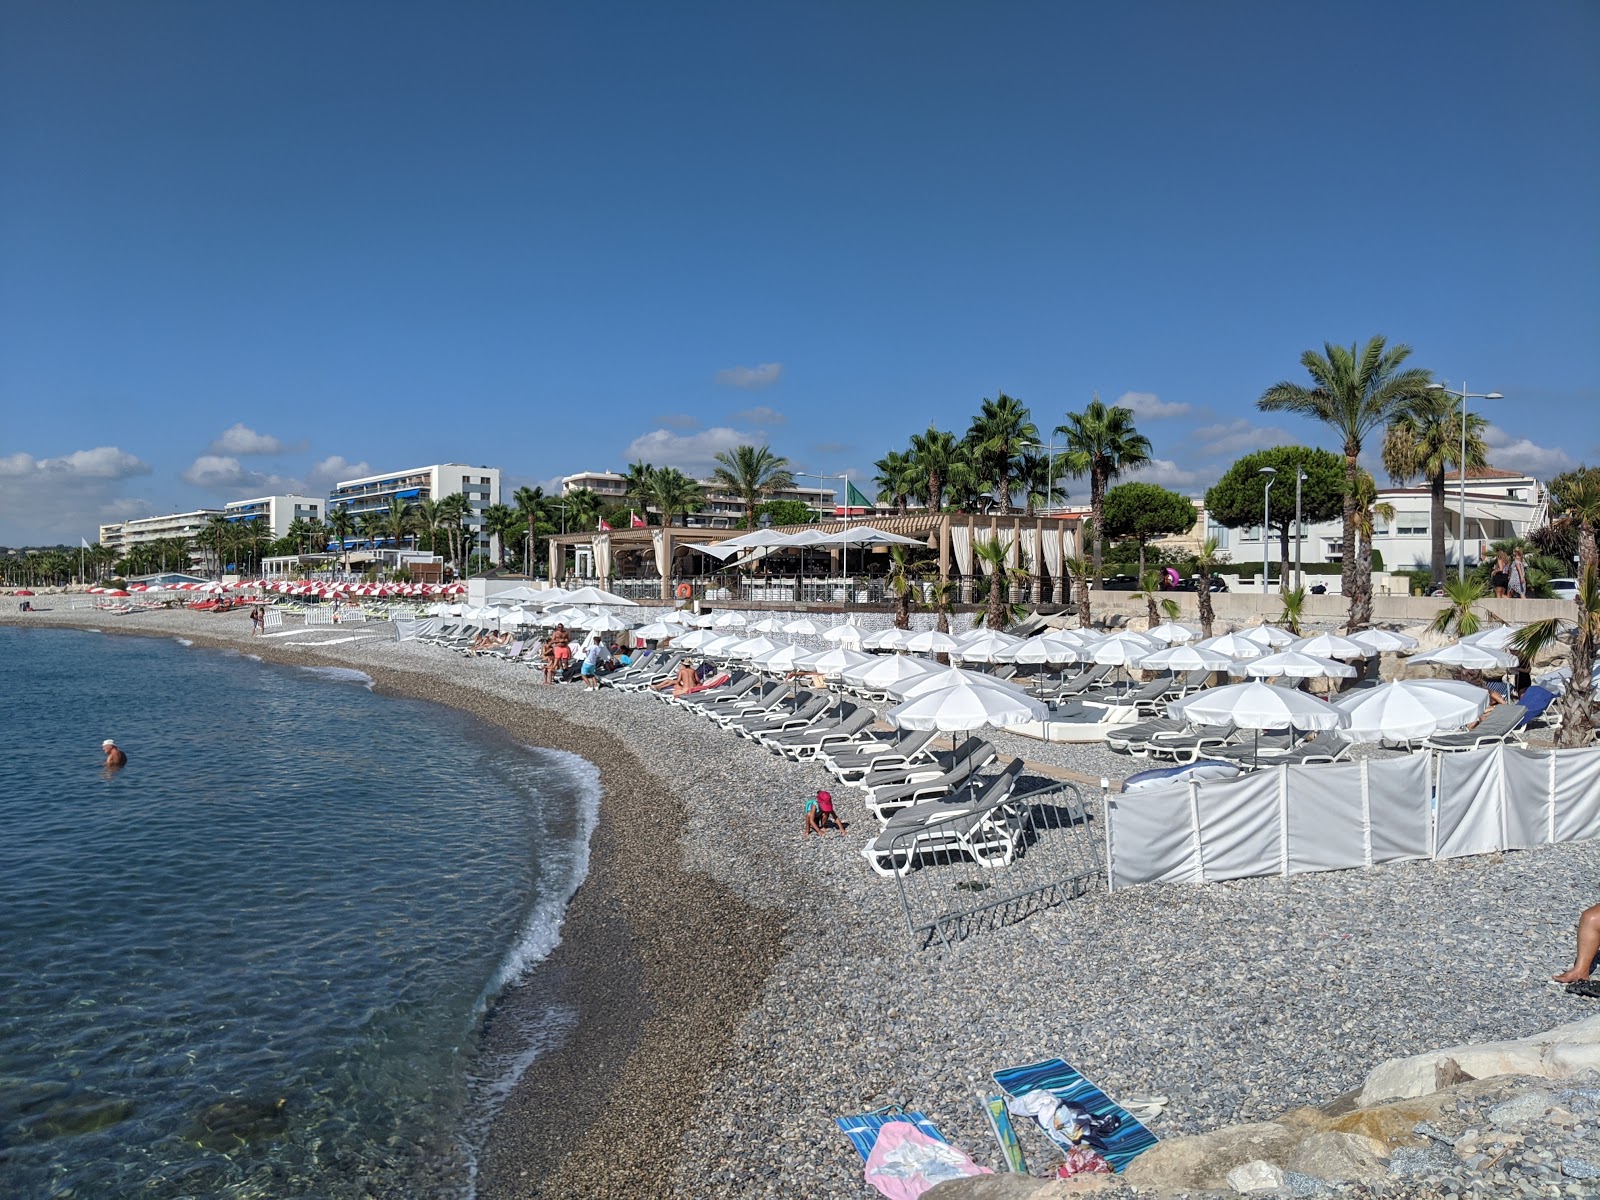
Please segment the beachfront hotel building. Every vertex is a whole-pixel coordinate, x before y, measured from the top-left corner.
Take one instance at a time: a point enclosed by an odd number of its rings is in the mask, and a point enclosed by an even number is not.
[[[291,494],[261,497],[231,502],[224,506],[223,516],[231,522],[260,522],[273,541],[287,536],[290,524],[295,520],[316,521],[321,519],[324,503],[321,499]]]
[[[99,529],[99,542],[103,547],[120,553],[133,545],[173,538],[196,538],[201,534],[210,518],[224,514],[224,509],[202,508],[193,511],[141,518],[101,525]]]
[[[357,516],[388,511],[391,500],[398,498],[413,505],[425,500],[437,501],[458,493],[466,496],[469,510],[464,524],[475,535],[474,552],[498,557],[498,537],[491,536],[485,528],[483,514],[488,507],[501,503],[501,474],[499,468],[451,463],[445,463],[382,473],[336,483],[328,498],[327,514],[342,510]]]
[[[688,527],[732,528],[745,516],[743,500],[708,479],[696,480],[704,497],[701,507],[686,517]],[[609,471],[587,471],[565,476],[561,480],[563,496],[581,489],[589,489],[606,502],[618,505],[628,505],[626,476]],[[795,486],[774,492],[768,499],[796,501],[805,504],[821,518],[830,518],[835,515],[836,492],[831,488],[805,486],[804,476],[798,478]]]

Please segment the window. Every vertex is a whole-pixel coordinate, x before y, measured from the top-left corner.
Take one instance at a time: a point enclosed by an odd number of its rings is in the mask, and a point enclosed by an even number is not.
[[[1429,515],[1425,512],[1397,512],[1394,523],[1394,533],[1399,536],[1426,536],[1429,532]]]

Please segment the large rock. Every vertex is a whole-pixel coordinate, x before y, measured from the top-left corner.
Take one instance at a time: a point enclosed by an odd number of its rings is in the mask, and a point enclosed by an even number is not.
[[[1296,1109],[1277,1119],[1283,1124],[1315,1131],[1329,1131],[1361,1135],[1382,1144],[1386,1152],[1400,1146],[1420,1146],[1426,1141],[1415,1132],[1417,1124],[1431,1121],[1438,1117],[1447,1099],[1443,1094],[1427,1097],[1353,1109],[1346,1106]]]
[[[1021,1174],[1004,1173],[951,1180],[936,1185],[924,1193],[925,1200],[1032,1200],[1045,1185],[1046,1181]]]
[[[1362,1135],[1329,1130],[1311,1133],[1298,1144],[1286,1165],[1289,1170],[1331,1182],[1372,1182],[1387,1177],[1387,1149],[1383,1143]]]
[[[1233,1169],[1226,1177],[1228,1185],[1236,1192],[1249,1193],[1258,1191],[1275,1190],[1285,1183],[1285,1175],[1282,1169],[1263,1160],[1255,1160]]]
[[[1385,1062],[1368,1074],[1359,1099],[1363,1107],[1387,1100],[1428,1095],[1462,1078],[1483,1079],[1512,1074],[1555,1079],[1567,1078],[1592,1068],[1600,1068],[1600,1015],[1560,1026],[1527,1038],[1454,1047]]]
[[[1273,1121],[1232,1126],[1206,1134],[1163,1140],[1134,1160],[1123,1173],[1123,1178],[1133,1186],[1171,1191],[1226,1188],[1228,1172],[1256,1160],[1282,1162],[1294,1149],[1303,1133]]]

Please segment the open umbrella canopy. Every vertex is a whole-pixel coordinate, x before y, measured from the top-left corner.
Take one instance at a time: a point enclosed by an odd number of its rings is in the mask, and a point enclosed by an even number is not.
[[[1134,665],[1141,669],[1175,671],[1226,671],[1238,666],[1238,662],[1226,655],[1202,646],[1178,644],[1164,647],[1154,651],[1137,661]]]
[[[944,686],[932,688],[888,710],[884,719],[895,728],[930,730],[950,733],[968,731],[986,726],[1005,726],[1048,719],[1048,710],[1045,705],[1022,694],[998,688],[975,686],[968,682],[960,681]]]
[[[768,653],[754,658],[752,662],[754,666],[768,671],[784,673],[796,670],[807,664],[807,660],[813,657],[814,652],[800,645],[791,643],[783,645]]]
[[[570,592],[566,598],[570,603],[638,607],[637,602],[608,591],[591,586],[585,586]]]
[[[1301,691],[1274,686],[1255,680],[1201,691],[1168,704],[1169,716],[1199,724],[1229,725],[1256,730],[1289,727],[1303,730],[1336,728],[1344,723],[1343,714],[1326,702]]]
[[[729,658],[752,659],[781,648],[785,643],[776,642],[764,635],[758,635],[754,637],[740,639],[721,652]]]
[[[1509,652],[1510,643],[1521,630],[1523,626],[1501,625],[1460,638],[1461,643],[1479,646],[1492,650]]]
[[[808,618],[800,617],[783,624],[782,631],[795,636],[816,636],[822,632],[821,628]]]
[[[679,648],[698,651],[703,651],[708,642],[719,640],[725,635],[715,634],[704,628],[695,628],[677,638],[675,645]]]
[[[1268,655],[1245,663],[1235,663],[1231,669],[1235,673],[1257,678],[1289,677],[1294,678],[1350,678],[1356,674],[1354,667],[1329,659],[1316,657],[1291,651]]]
[[[1237,632],[1222,635],[1197,643],[1203,647],[1224,654],[1236,659],[1252,659],[1260,657],[1267,653],[1269,648],[1263,642],[1248,638]]]
[[[1271,624],[1261,624],[1238,631],[1240,635],[1269,647],[1281,647],[1289,645],[1296,640],[1296,636]]]
[[[733,611],[729,611],[716,616],[712,621],[712,628],[725,629],[738,627],[743,628],[747,623],[746,618],[740,613]]]
[[[957,639],[957,647],[951,651],[952,656],[966,661],[987,662],[999,661],[1002,653],[1020,645],[1024,639],[998,631],[985,629],[966,634]]]
[[[617,632],[633,628],[635,622],[607,609],[590,617],[585,627],[591,631],[600,632]]]
[[[776,618],[769,616],[754,623],[750,628],[756,632],[770,634],[781,632],[784,624]]]
[[[748,639],[737,633],[722,633],[707,631],[710,635],[699,647],[700,653],[712,657],[730,657],[733,649]]]
[[[1573,675],[1569,664],[1543,674],[1532,680],[1535,685],[1542,687],[1558,696],[1564,694]],[[1591,686],[1600,692],[1600,663],[1597,663],[1591,673]]]
[[[1167,622],[1156,626],[1146,632],[1145,636],[1167,645],[1191,642],[1199,636],[1199,632],[1191,627],[1175,623]]]
[[[1120,631],[1102,638],[1091,646],[1084,647],[1084,652],[1090,660],[1100,665],[1129,666],[1151,653],[1161,648],[1160,644],[1136,632]]]
[[[1324,658],[1345,660],[1370,658],[1375,652],[1372,648],[1360,642],[1331,633],[1320,633],[1292,642],[1288,649],[1294,652]]]
[[[906,654],[896,654],[885,657],[868,657],[867,661],[843,672],[843,678],[848,683],[873,690],[892,690],[895,685],[906,683],[943,670],[930,660]]]
[[[824,675],[835,676],[855,667],[868,665],[877,661],[870,656],[841,646],[835,646],[808,660],[806,666],[810,669]]]
[[[683,627],[675,623],[670,623],[663,620],[650,623],[634,630],[635,637],[646,641],[657,641],[675,637],[683,632]]]
[[[900,650],[908,649],[908,642],[917,635],[914,630],[891,627],[866,638],[863,643],[864,648]]]
[[[1404,653],[1415,649],[1419,644],[1418,639],[1407,634],[1380,628],[1369,628],[1349,634],[1347,639],[1381,653]]]
[[[1412,656],[1409,660],[1409,665],[1430,664],[1477,671],[1499,671],[1517,666],[1517,659],[1511,654],[1485,646],[1462,642],[1458,642]]]
[[[1078,661],[1079,648],[1074,644],[1044,636],[1025,639],[998,652],[995,656],[995,661],[1029,664],[1063,664]]]
[[[820,635],[827,641],[852,649],[859,650],[865,648],[865,638],[859,627],[852,621],[830,627]],[[805,624],[812,624],[806,620]]]
[[[1347,722],[1341,734],[1352,742],[1377,741],[1386,738],[1410,740],[1427,737],[1437,732],[1460,729],[1482,715],[1490,701],[1487,689],[1451,680],[1397,680],[1381,687],[1352,692],[1335,699],[1332,705],[1344,714]]]
[[[710,628],[713,624],[715,618],[711,613],[703,612],[701,613],[687,613],[682,616],[683,623],[694,628]]]
[[[932,690],[961,685],[1005,691],[1020,695],[1027,695],[1022,686],[978,672],[956,667],[936,667],[919,679],[913,679],[885,688],[889,693],[905,700]]]
[[[583,628],[592,616],[587,610],[573,606],[569,606],[546,614],[542,619],[542,623],[552,627],[558,624],[566,625],[570,627]]]
[[[912,634],[899,644],[902,648],[919,653],[948,653],[959,649],[959,644],[953,636],[934,630],[926,630]]]

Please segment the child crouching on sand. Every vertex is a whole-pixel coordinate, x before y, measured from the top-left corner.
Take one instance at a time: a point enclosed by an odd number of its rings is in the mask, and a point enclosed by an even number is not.
[[[814,797],[806,802],[805,813],[804,835],[816,834],[821,836],[830,822],[834,827],[840,836],[844,836],[845,827],[834,809],[830,792],[820,789]]]

